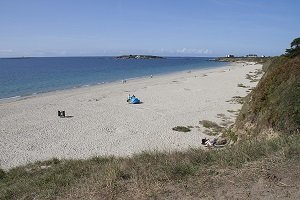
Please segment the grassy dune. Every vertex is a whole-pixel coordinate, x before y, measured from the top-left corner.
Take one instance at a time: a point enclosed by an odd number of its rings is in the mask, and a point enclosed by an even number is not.
[[[256,176],[260,175],[254,171],[248,170],[249,165],[253,167],[260,167],[262,162],[267,164],[270,169],[279,165],[291,165],[290,169],[295,168],[293,176],[299,177],[299,170],[295,170],[300,163],[299,155],[300,151],[300,135],[292,135],[287,137],[281,137],[267,141],[261,141],[253,140],[245,141],[226,149],[222,150],[217,149],[208,151],[197,149],[191,149],[185,152],[174,152],[170,153],[162,152],[147,152],[128,158],[102,157],[96,157],[86,160],[62,160],[54,159],[42,162],[38,162],[25,166],[14,168],[7,172],[1,171],[0,188],[0,199],[72,199],[76,198],[125,199],[136,199],[177,198],[190,196],[194,198],[217,197],[217,191],[228,186],[225,177],[237,178],[234,176],[230,175],[232,170],[243,170],[250,175]],[[242,177],[237,181],[246,182],[245,178],[242,178],[247,174],[242,174]]]
[[[236,121],[237,132],[244,133],[257,136],[262,134],[263,132],[267,132],[271,130],[285,135],[292,133],[300,133],[300,59],[300,55],[299,55],[292,58],[290,58],[283,56],[273,59],[271,63],[267,63],[264,67],[266,73],[253,91],[248,96]]]

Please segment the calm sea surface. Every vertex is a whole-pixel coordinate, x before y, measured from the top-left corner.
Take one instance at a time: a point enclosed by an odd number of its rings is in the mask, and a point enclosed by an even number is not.
[[[226,65],[224,63],[207,61],[211,58],[180,58],[170,57],[163,59],[141,60],[128,60],[116,59],[112,57],[46,57],[44,58],[28,58],[8,59],[6,58],[0,59],[0,99],[21,96],[25,96],[40,93],[77,87],[111,82],[119,80],[146,76],[170,73],[179,71],[197,69],[212,68]]]

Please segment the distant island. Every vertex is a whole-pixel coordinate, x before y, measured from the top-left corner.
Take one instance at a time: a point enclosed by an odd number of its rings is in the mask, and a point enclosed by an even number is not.
[[[117,59],[161,59],[164,57],[149,55],[121,55],[123,56],[114,57]]]

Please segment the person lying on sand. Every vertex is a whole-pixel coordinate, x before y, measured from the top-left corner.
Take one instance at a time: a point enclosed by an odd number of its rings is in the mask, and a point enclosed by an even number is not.
[[[215,138],[211,140],[207,140],[205,144],[206,146],[210,148],[211,147],[215,146],[217,141],[217,139]]]
[[[210,140],[205,138],[206,139],[202,139],[202,145],[206,145],[205,146],[210,148],[212,147],[216,147],[216,146],[220,147],[224,146],[227,142],[227,140],[223,138],[224,139],[220,138],[217,138],[219,139],[215,138]]]
[[[216,138],[215,138],[211,140],[204,138],[206,139],[202,139],[202,145],[206,145],[207,147],[211,147],[215,145],[217,140]]]

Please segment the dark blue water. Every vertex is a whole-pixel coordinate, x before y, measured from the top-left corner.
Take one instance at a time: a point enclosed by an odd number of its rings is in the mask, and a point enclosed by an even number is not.
[[[65,89],[87,85],[91,85],[101,83],[105,83],[119,80],[152,75],[163,74],[186,70],[209,68],[222,66],[225,64],[218,62],[212,62],[207,60],[210,58],[173,58],[142,60],[128,60],[116,59],[112,57],[46,57],[42,58],[34,58],[0,59],[0,99],[18,96],[24,96],[31,95],[35,93],[39,93]]]

